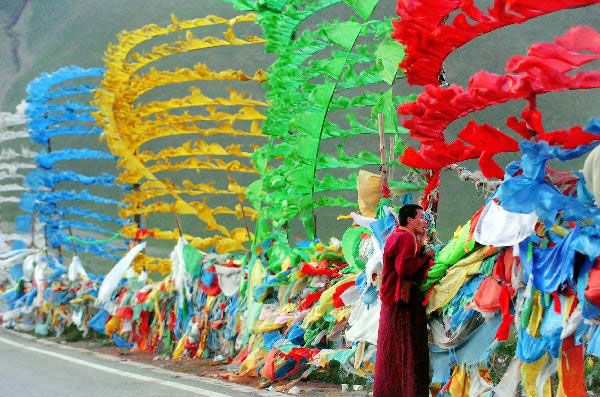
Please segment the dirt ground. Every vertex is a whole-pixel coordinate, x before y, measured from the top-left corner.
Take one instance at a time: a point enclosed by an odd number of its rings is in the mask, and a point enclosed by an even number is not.
[[[70,346],[83,348],[104,354],[121,357],[125,360],[131,360],[159,367],[172,371],[196,375],[201,377],[218,378],[237,384],[241,384],[257,388],[265,388],[284,393],[289,392],[311,396],[334,397],[357,397],[370,395],[367,390],[352,391],[352,385],[348,385],[348,391],[342,391],[342,385],[302,380],[296,381],[285,380],[271,384],[261,384],[260,379],[256,377],[246,376],[242,377],[236,376],[230,372],[222,369],[223,362],[216,363],[211,359],[182,359],[176,360],[166,359],[160,359],[154,353],[144,352],[135,352],[128,348],[123,348],[112,346],[105,346],[99,341],[88,341],[68,342]]]

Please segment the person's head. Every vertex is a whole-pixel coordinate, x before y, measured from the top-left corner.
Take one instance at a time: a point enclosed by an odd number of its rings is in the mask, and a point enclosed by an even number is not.
[[[423,209],[421,206],[414,204],[407,204],[400,208],[398,213],[399,221],[400,226],[406,227],[408,229],[412,231],[416,234],[424,234],[427,228],[427,223]]]

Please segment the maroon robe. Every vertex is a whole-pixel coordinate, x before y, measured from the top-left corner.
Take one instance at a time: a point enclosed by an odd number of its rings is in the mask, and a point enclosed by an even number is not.
[[[374,391],[374,397],[396,397],[429,396],[429,354],[426,315],[422,295],[418,287],[430,258],[419,255],[421,247],[414,235],[405,228],[398,227],[388,238],[384,249],[382,283],[380,294],[382,302],[379,324]]]

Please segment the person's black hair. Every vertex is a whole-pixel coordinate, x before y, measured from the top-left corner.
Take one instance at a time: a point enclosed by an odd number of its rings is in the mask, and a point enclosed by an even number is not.
[[[408,222],[408,218],[416,218],[418,210],[423,210],[423,209],[420,205],[414,204],[407,204],[400,208],[398,212],[398,217],[400,226],[406,226]]]

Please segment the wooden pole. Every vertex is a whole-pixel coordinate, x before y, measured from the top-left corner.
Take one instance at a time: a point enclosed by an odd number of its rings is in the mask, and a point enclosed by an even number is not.
[[[72,248],[74,255],[78,255],[77,254],[76,244],[74,240],[71,240],[72,244]],[[70,237],[73,238],[73,235],[71,226],[69,226],[68,229]]]
[[[382,192],[384,192],[388,185],[388,177],[386,149],[384,128],[384,124],[383,113],[378,114],[379,137],[380,149],[381,171],[382,179],[381,184]]]
[[[133,221],[138,229],[142,228],[143,219],[141,214],[134,214],[133,217]],[[140,184],[136,183],[137,184],[133,184],[132,188],[135,192],[139,192],[140,188]]]
[[[47,225],[44,229],[44,233],[46,249],[48,250],[48,234]],[[48,138],[47,143],[47,153],[51,153],[52,151],[51,140],[52,139]],[[62,250],[61,245],[59,245],[57,251],[58,249],[59,259],[63,260],[62,259]],[[54,186],[51,190],[53,193],[55,190]]]
[[[32,213],[32,217],[31,236],[31,242],[30,246],[31,248],[35,247],[35,219],[36,219],[35,215],[35,211],[33,211]]]
[[[390,180],[394,180],[394,168],[393,164],[392,164],[395,159],[394,160],[395,140],[395,135],[392,135],[390,138],[389,160],[389,165],[390,163],[389,170],[389,178]]]
[[[242,196],[240,195],[238,195],[238,199],[243,217],[245,226],[247,233],[248,239],[250,243],[250,247],[254,245],[254,242],[253,242],[250,234],[248,221],[247,219],[243,205]]]
[[[179,233],[179,237],[183,237],[183,233],[181,225],[180,220],[177,214],[175,214],[175,218],[177,227]]]
[[[133,217],[133,221],[137,228],[137,229],[141,229],[143,226],[143,218],[141,214],[134,214]],[[140,191],[140,185],[139,183],[135,183],[134,185],[133,183],[132,189],[135,193]],[[137,155],[137,150],[135,150],[133,155]]]

